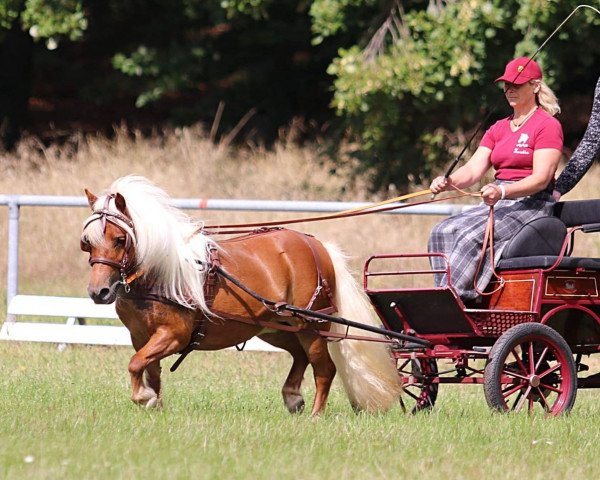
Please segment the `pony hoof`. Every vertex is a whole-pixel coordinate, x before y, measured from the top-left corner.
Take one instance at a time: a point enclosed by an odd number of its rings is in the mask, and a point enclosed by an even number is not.
[[[302,413],[304,409],[305,405],[305,402],[302,396],[298,396],[291,400],[286,401],[286,405],[288,409],[289,412],[294,414],[297,413]]]
[[[160,403],[158,398],[156,397],[154,397],[150,399],[145,403],[145,408],[148,409],[152,409],[156,408],[160,406],[159,403]]]
[[[132,396],[132,401],[141,407],[147,409],[162,408],[162,399],[153,389],[146,388],[139,394],[141,395]]]

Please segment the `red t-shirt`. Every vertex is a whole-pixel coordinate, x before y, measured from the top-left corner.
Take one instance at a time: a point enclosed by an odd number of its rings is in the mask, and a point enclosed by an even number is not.
[[[515,132],[511,131],[510,124],[510,117],[498,121],[487,130],[479,145],[492,149],[491,162],[496,171],[495,178],[499,180],[519,180],[530,175],[533,169],[533,152],[538,149],[553,148],[563,151],[563,132],[559,121],[539,107],[534,114]]]

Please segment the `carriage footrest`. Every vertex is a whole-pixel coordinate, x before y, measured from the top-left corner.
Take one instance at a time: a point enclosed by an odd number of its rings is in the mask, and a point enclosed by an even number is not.
[[[457,298],[449,288],[439,289],[366,291],[369,298],[391,330],[400,332],[406,329],[403,320],[418,334],[430,334],[473,333],[473,328],[467,319],[462,306]]]

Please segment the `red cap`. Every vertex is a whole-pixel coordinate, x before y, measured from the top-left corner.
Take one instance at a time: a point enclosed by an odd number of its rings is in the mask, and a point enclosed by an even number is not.
[[[519,85],[524,84],[531,80],[538,79],[542,79],[542,72],[537,62],[526,57],[520,57],[511,61],[506,65],[504,74],[495,80],[495,82],[502,81]]]

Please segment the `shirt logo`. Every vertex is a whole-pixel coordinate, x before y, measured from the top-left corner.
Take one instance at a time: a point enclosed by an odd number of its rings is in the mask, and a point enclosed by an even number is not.
[[[527,150],[529,148],[528,141],[530,136],[526,133],[521,133],[515,147],[513,151],[513,154],[523,155],[527,155],[531,153]]]

